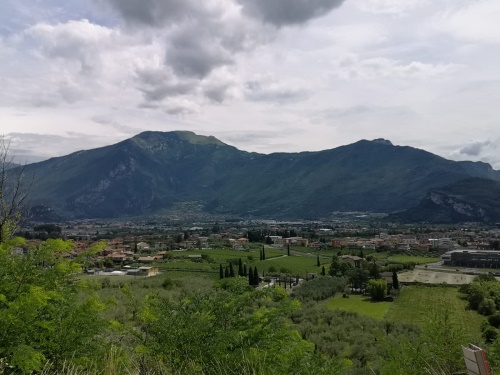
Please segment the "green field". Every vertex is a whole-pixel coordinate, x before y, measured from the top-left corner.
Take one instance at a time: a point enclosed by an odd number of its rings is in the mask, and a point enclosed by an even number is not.
[[[267,260],[261,263],[260,267],[264,267],[264,269],[269,269],[269,266],[273,265],[277,270],[279,272],[284,272],[301,275],[305,275],[307,273],[321,273],[322,268],[317,266],[317,261],[316,257],[289,256]],[[320,260],[321,264],[325,266],[326,272],[328,272],[330,262],[325,262],[325,259],[321,258]]]
[[[466,302],[461,298],[458,288],[448,287],[412,286],[405,286],[387,314],[385,319],[396,322],[417,324],[424,328],[430,323],[432,319],[438,318],[448,312],[453,321],[461,326],[472,341],[479,340],[481,333],[481,323],[486,319],[474,311],[470,310],[466,310]]]
[[[387,258],[388,262],[403,263],[407,263],[424,264],[437,262],[441,260],[440,258],[428,257],[419,256],[403,255],[392,255]]]
[[[349,298],[343,298],[338,294],[323,305],[329,309],[335,310],[337,309],[346,311],[350,311],[377,319],[383,319],[392,304],[391,302],[372,302],[369,297],[361,295],[350,295]]]

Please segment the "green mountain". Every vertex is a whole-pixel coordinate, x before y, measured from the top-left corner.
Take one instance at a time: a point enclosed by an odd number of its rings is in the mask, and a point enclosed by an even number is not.
[[[500,182],[487,179],[477,178],[469,178],[447,186],[430,190],[424,199],[416,206],[402,212],[395,214],[389,216],[389,220],[398,220],[404,222],[456,223],[463,222],[485,222],[489,223],[500,222]]]
[[[484,163],[460,162],[450,161],[425,151],[409,147],[394,146],[387,140],[362,141],[333,149],[315,152],[260,154],[241,151],[212,137],[199,136],[191,132],[146,132],[114,145],[86,151],[82,151],[27,166],[27,173],[34,172],[36,181],[30,197],[32,206],[50,207],[56,213],[68,218],[106,218],[169,212],[183,202],[189,202],[202,212],[252,217],[295,218],[312,218],[327,217],[334,211],[363,211],[390,212],[405,209],[417,205],[430,189],[444,186],[471,177],[476,177],[500,180],[500,173]]]

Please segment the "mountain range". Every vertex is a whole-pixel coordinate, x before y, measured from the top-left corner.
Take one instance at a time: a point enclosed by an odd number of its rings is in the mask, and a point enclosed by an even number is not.
[[[113,218],[159,214],[168,215],[186,204],[204,214],[215,214],[254,218],[328,218],[336,211],[400,212],[393,217],[403,221],[411,221],[412,215],[423,221],[432,214],[429,201],[439,207],[437,196],[453,195],[467,203],[469,187],[474,193],[474,207],[481,207],[482,193],[490,190],[477,188],[483,183],[499,187],[500,172],[483,162],[451,161],[420,149],[404,146],[396,146],[384,139],[364,140],[348,145],[316,152],[258,154],[239,150],[212,137],[201,136],[191,132],[176,131],[172,132],[145,132],[117,144],[95,149],[78,152],[25,166],[25,173],[35,174],[35,183],[30,192],[30,204],[36,212],[49,213],[66,219],[77,218]],[[482,220],[497,220],[497,212],[488,215],[482,216]],[[451,220],[468,218],[463,216],[443,215]],[[496,189],[488,199],[496,201]],[[474,220],[480,217],[475,214],[469,217]]]

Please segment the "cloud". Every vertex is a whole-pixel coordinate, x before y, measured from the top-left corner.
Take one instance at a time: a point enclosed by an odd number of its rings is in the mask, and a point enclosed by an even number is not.
[[[214,1],[208,0],[201,1],[189,0],[94,0],[98,3],[109,7],[119,14],[127,23],[144,26],[145,25],[155,27],[164,27],[187,19],[201,16],[209,10]]]
[[[479,156],[484,150],[486,148],[491,145],[491,141],[485,141],[481,142],[476,142],[466,145],[459,150],[459,153],[463,155],[470,156]]]
[[[361,79],[368,80],[382,78],[411,79],[429,79],[452,74],[458,71],[460,66],[456,64],[444,64],[440,63],[434,64],[413,61],[406,63],[396,60],[384,58],[379,58],[361,59],[356,55],[348,55],[334,62],[334,68],[332,75],[336,78],[348,80]]]
[[[289,25],[296,25],[305,23],[310,20],[325,15],[334,9],[342,5],[345,0],[238,0],[243,7],[243,11],[250,16],[259,19],[266,23],[281,27]]]
[[[496,0],[477,0],[479,1],[470,2],[465,6],[460,7],[453,11],[442,12],[433,18],[433,26],[435,30],[445,33],[459,40],[469,42],[475,43],[496,44],[500,43],[500,24],[498,21],[500,18],[500,2]]]
[[[25,34],[32,37],[38,44],[42,53],[47,56],[53,58],[60,58],[79,62],[81,71],[86,72],[92,71],[99,63],[101,52],[104,48],[110,48],[118,38],[117,31],[109,28],[91,23],[86,18],[78,21],[72,20],[66,23],[59,23],[54,25],[43,23],[36,24],[28,29]]]
[[[307,99],[309,96],[309,92],[304,88],[293,83],[289,84],[278,82],[272,77],[268,76],[261,76],[259,75],[246,82],[245,87],[245,96],[248,100],[260,102],[259,101],[276,103],[291,102]]]
[[[429,0],[363,0],[357,0],[355,3],[358,8],[364,11],[373,13],[378,14],[378,13],[385,14],[399,14],[397,15],[405,14],[425,5],[429,4]]]

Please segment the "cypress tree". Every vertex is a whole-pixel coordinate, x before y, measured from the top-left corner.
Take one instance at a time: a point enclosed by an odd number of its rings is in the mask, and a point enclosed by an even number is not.
[[[246,264],[243,264],[243,276],[248,276],[247,269],[247,268]]]
[[[244,275],[243,270],[243,266],[241,258],[239,258],[238,265],[238,276],[242,276]]]
[[[290,256],[290,244],[288,244],[287,249],[287,255]]]
[[[259,276],[258,271],[256,266],[255,265],[253,279],[254,285],[258,286],[259,284]]]
[[[266,259],[265,254],[265,250],[263,246],[262,253],[262,260],[265,260]]]
[[[248,274],[248,281],[250,286],[253,286],[254,285],[253,276],[253,272],[251,266],[250,268],[250,272]]]
[[[393,288],[395,289],[399,289],[399,283],[398,276],[396,271],[393,271],[392,280],[393,278]]]
[[[227,266],[226,265],[224,273],[224,277],[227,278],[229,277],[229,270]]]
[[[317,256],[317,265],[319,268],[320,264],[320,259],[318,254]]]
[[[232,263],[231,261],[229,264],[229,277],[234,277],[235,275]]]
[[[324,277],[326,274],[325,268],[323,265],[321,273]]]
[[[224,277],[224,271],[221,263],[220,265],[220,271],[219,269],[220,275],[220,279],[223,279]]]
[[[263,251],[261,248],[260,253],[260,258],[259,258],[261,262],[263,259]]]

